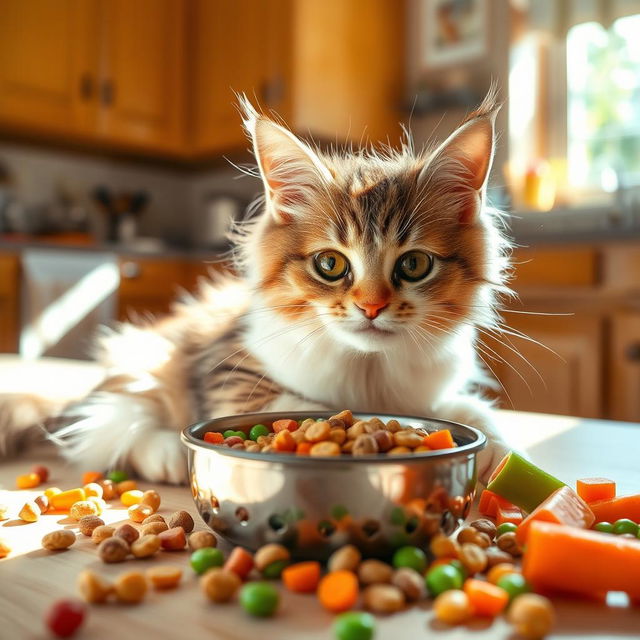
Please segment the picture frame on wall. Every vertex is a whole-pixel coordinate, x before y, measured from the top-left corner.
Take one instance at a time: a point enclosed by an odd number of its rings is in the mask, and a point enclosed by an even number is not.
[[[421,12],[420,21],[422,36],[422,61],[425,68],[434,69],[460,63],[468,62],[483,57],[487,52],[487,0],[421,0]]]

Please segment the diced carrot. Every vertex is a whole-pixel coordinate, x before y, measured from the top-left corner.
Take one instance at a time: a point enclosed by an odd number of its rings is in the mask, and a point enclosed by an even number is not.
[[[483,515],[495,518],[497,515],[498,506],[504,509],[514,508],[516,506],[491,491],[485,489],[480,496],[479,507],[479,512]]]
[[[589,505],[595,516],[597,522],[605,521],[614,522],[619,519],[626,518],[630,519],[636,522],[640,522],[640,493],[633,495],[616,497],[610,500],[606,500],[594,502]]]
[[[288,566],[282,572],[281,577],[286,587],[291,591],[305,593],[313,592],[317,589],[320,578],[321,567],[319,562],[313,561],[305,561]]]
[[[275,433],[278,433],[284,430],[295,431],[298,427],[297,421],[290,419],[282,419],[273,422],[272,426]]]
[[[456,444],[452,437],[451,433],[448,429],[444,429],[429,434],[423,438],[423,443],[431,449],[435,450],[442,449],[447,449],[456,447]]]
[[[279,432],[276,436],[273,441],[273,446],[276,451],[285,452],[290,452],[295,451],[297,444],[293,437],[292,438],[291,432],[287,430],[284,430]]]
[[[248,576],[254,565],[253,557],[251,554],[241,547],[235,547],[231,552],[224,565],[224,569],[234,572],[237,575],[243,580]]]
[[[522,546],[526,543],[531,524],[536,521],[542,521],[582,528],[589,528],[594,523],[595,517],[588,504],[569,487],[565,486],[555,491],[520,523],[516,532],[516,539]]]
[[[531,524],[523,561],[523,576],[537,589],[546,589],[590,596],[610,591],[626,591],[632,599],[640,599],[640,545],[638,541],[599,532],[546,522],[536,521]]]
[[[297,444],[296,451],[296,455],[309,455],[313,443],[304,441]]]
[[[206,432],[203,438],[205,442],[213,444],[224,444],[224,437],[222,433],[216,432]]]
[[[604,500],[609,500],[615,497],[616,493],[616,483],[610,479],[595,477],[597,478],[588,478],[578,479],[576,483],[576,489],[577,493],[585,502],[589,503]]]
[[[63,510],[68,510],[76,502],[86,500],[86,494],[83,488],[77,488],[69,490],[53,495],[50,499],[50,504],[52,509]]]
[[[507,522],[519,525],[523,520],[523,515],[521,510],[517,507],[513,506],[507,507],[502,507],[496,504],[496,525],[500,525]]]
[[[422,442],[420,446],[424,447],[430,448],[428,444],[428,437],[429,437],[428,435],[423,437]]]
[[[317,591],[318,598],[323,607],[332,612],[337,613],[349,610],[356,604],[359,594],[358,579],[353,572],[346,570],[340,570],[329,573],[320,580]]]
[[[82,482],[83,486],[91,483],[95,483],[104,478],[103,473],[96,471],[88,471],[83,473]]]
[[[494,617],[500,614],[504,609],[508,603],[509,597],[505,590],[491,583],[476,579],[467,579],[462,588],[469,598],[475,615]]]

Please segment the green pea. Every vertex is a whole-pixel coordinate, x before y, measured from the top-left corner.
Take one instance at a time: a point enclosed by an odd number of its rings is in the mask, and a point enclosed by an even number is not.
[[[513,523],[509,522],[505,522],[498,526],[496,532],[496,538],[503,534],[509,532],[515,532],[518,526]]]
[[[225,439],[232,436],[236,435],[236,431],[231,429],[230,429],[223,431],[223,436]]]
[[[348,612],[338,615],[335,619],[333,630],[337,640],[371,640],[375,632],[375,618],[370,614],[363,612]]]
[[[531,591],[530,586],[522,575],[518,573],[511,573],[503,576],[498,580],[497,585],[499,587],[506,591],[509,597],[509,603],[516,597],[524,593],[527,593]]]
[[[628,533],[637,536],[639,528],[638,524],[633,521],[629,519],[624,518],[616,521],[613,525],[613,533],[618,535]]]
[[[215,567],[221,567],[224,563],[224,558],[222,553],[219,549],[211,547],[203,547],[193,552],[190,557],[190,563],[193,570],[199,575],[203,574],[209,569]]]
[[[463,580],[463,581],[467,579],[468,575],[468,573],[466,569],[460,560],[456,559],[449,562],[449,565],[453,567],[458,570]]]
[[[604,521],[600,522],[599,522],[594,525],[593,529],[600,532],[609,533],[613,533],[613,524],[609,522]]]
[[[425,580],[426,586],[430,594],[434,597],[450,589],[461,589],[464,581],[462,576],[459,570],[449,564],[437,566],[427,572]]]
[[[284,568],[288,566],[289,562],[286,560],[279,560],[274,562],[273,562],[263,569],[262,574],[264,578],[269,579],[279,579]]]
[[[257,441],[258,437],[270,434],[270,431],[265,425],[261,424],[256,424],[250,429],[249,434],[250,439]]]
[[[427,558],[425,552],[414,546],[403,546],[395,551],[393,556],[392,563],[395,568],[409,567],[421,574],[426,570],[427,564]]]
[[[334,519],[339,521],[349,513],[346,507],[342,505],[338,504],[339,505],[334,505],[331,509],[331,515]]]
[[[244,585],[240,590],[239,599],[241,605],[249,615],[259,617],[268,617],[274,615],[279,603],[279,592],[274,586],[266,582],[251,582]]]
[[[107,479],[111,480],[112,482],[117,483],[125,481],[128,479],[128,475],[125,471],[119,470],[112,470],[107,475]]]

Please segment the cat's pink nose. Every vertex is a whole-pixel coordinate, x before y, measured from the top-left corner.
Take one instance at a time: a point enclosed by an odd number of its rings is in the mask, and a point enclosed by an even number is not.
[[[382,310],[388,306],[388,302],[375,302],[369,303],[355,302],[355,305],[362,310],[367,318],[371,319],[375,319],[379,315]]]

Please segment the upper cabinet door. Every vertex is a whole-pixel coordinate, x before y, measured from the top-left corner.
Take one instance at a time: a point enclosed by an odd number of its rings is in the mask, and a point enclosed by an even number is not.
[[[100,69],[98,132],[111,142],[128,146],[170,151],[182,149],[184,123],[185,67],[184,50],[186,23],[186,6],[182,0],[104,0],[101,5],[101,25],[102,51]]]
[[[42,133],[81,133],[91,126],[95,105],[97,40],[95,31],[97,0],[4,0],[0,9],[0,120],[5,128]]]
[[[265,110],[272,109],[284,117],[289,117],[289,84],[291,0],[195,0],[195,14],[193,18],[193,34],[194,104],[191,136],[195,152],[200,154],[217,152],[247,146],[237,107],[236,93],[245,93],[254,105]]]

